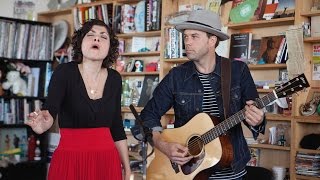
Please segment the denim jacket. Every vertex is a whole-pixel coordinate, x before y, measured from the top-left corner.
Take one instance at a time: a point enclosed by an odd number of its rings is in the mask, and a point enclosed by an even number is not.
[[[190,61],[172,69],[157,86],[153,93],[153,97],[147,104],[141,113],[141,117],[145,126],[155,129],[161,126],[160,120],[162,115],[163,115],[172,107],[174,108],[175,116],[174,127],[180,127],[187,123],[194,116],[202,111],[203,91],[203,87],[196,70],[195,64],[191,61]],[[249,70],[246,64],[240,61],[232,61],[231,66],[232,73],[230,88],[230,101],[229,116],[243,109],[247,100],[253,100],[259,96]],[[247,144],[243,135],[241,124],[239,124],[229,130],[229,132],[233,146],[234,156],[231,168],[236,172],[242,170],[250,159],[250,153]],[[215,94],[220,114],[220,121],[222,121],[224,116],[221,88],[221,57],[216,55],[216,64],[214,72],[211,73],[211,85]],[[265,121],[258,128],[264,133]],[[255,139],[258,135],[258,132],[251,130]],[[249,127],[244,120],[243,122]]]

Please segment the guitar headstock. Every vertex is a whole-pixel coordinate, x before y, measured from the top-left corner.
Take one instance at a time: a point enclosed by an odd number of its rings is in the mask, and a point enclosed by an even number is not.
[[[308,83],[307,79],[304,74],[300,74],[300,75],[281,85],[275,89],[275,93],[277,94],[278,98],[285,97],[299,91],[303,90],[305,88],[309,87],[309,83]]]

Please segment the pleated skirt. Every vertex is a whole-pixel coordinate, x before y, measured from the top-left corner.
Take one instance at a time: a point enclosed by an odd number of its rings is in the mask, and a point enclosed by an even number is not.
[[[59,144],[57,148],[53,154],[49,170],[48,180],[122,180],[121,161],[113,140],[109,128],[87,128],[81,129],[61,128],[60,131],[61,136]]]

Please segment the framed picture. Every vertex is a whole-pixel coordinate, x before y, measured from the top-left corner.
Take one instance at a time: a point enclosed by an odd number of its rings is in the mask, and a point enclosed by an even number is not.
[[[285,82],[289,80],[289,77],[287,69],[280,69],[279,72],[279,81],[281,81]]]
[[[4,151],[16,148],[19,148],[20,141],[22,141],[22,139],[26,139],[28,137],[27,134],[27,128],[25,127],[19,127],[17,128],[1,128],[0,131],[0,145],[1,143],[0,149],[0,153],[2,153]]]
[[[311,11],[315,11],[320,10],[320,0],[313,0],[312,2]]]

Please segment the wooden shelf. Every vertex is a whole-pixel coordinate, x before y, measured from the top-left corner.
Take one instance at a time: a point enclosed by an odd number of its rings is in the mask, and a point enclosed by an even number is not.
[[[0,124],[0,127],[3,128],[25,128],[30,127],[28,125],[24,124]]]
[[[268,20],[251,21],[249,22],[233,24],[229,24],[227,25],[229,29],[233,29],[237,30],[251,28],[258,28],[269,27],[278,26],[289,25],[293,25],[294,23],[294,17],[288,17],[284,18],[280,18]]]
[[[281,64],[266,64],[250,65],[252,64],[248,65],[248,66],[250,70],[266,70],[270,69],[268,70],[273,69],[283,69],[287,67],[287,65],[283,63]]]
[[[275,89],[257,89],[257,92],[260,93],[269,93],[273,91]]]
[[[306,37],[305,39],[304,37],[304,42],[311,43],[320,43],[320,37]]]
[[[47,60],[30,59],[18,59],[14,58],[0,57],[0,60],[3,61],[19,62],[28,63],[49,63],[47,62],[51,63],[54,61],[49,59]]]
[[[120,38],[127,39],[125,38],[140,37],[148,37],[159,36],[161,35],[161,31],[149,31],[145,32],[139,32],[133,33],[121,34],[117,34],[117,37]]]
[[[159,72],[157,71],[153,71],[155,72],[121,72],[120,75],[123,76],[138,76],[153,75],[159,75]]]
[[[280,121],[290,121],[294,118],[291,116],[287,116],[280,114],[266,113],[266,118],[267,120]]]
[[[311,115],[313,116],[295,116],[294,119],[296,122],[301,123],[309,123],[313,124],[312,123],[316,124],[320,124],[320,116],[316,115]]]
[[[38,16],[52,16],[65,15],[72,14],[72,8],[65,8],[67,9],[62,9],[56,10],[46,11],[38,13]]]
[[[302,11],[300,15],[303,16],[309,17],[316,16],[320,16],[320,10],[316,10],[318,11],[313,11],[303,12]]]
[[[160,51],[151,51],[147,52],[130,52],[120,53],[120,56],[160,56]]]
[[[35,100],[40,100],[42,101],[46,99],[45,97],[37,96],[38,97],[30,96],[24,96],[10,95],[6,95],[4,96],[0,96],[0,98],[7,99],[20,99]]]
[[[299,148],[298,147],[297,152],[306,153],[316,154],[320,154],[320,150],[315,150],[307,149]]]
[[[112,4],[112,1],[108,2],[104,1],[95,1],[97,2],[86,3],[80,4],[76,4],[75,6],[76,8],[85,7],[89,7],[96,6],[104,4]]]
[[[131,111],[129,107],[121,107],[121,111],[124,113],[131,113]],[[143,107],[135,107],[136,111],[139,113],[142,111]]]
[[[273,150],[289,151],[290,151],[290,147],[281,146],[266,144],[248,144],[249,147],[254,148],[268,149]]]
[[[142,0],[117,0],[117,3],[137,3],[141,1]]]
[[[170,63],[183,63],[189,61],[189,58],[188,60],[185,56],[185,58],[178,58],[164,59],[165,62]]]
[[[320,180],[320,177],[307,176],[299,175],[297,173],[296,178],[296,179],[307,180]]]

